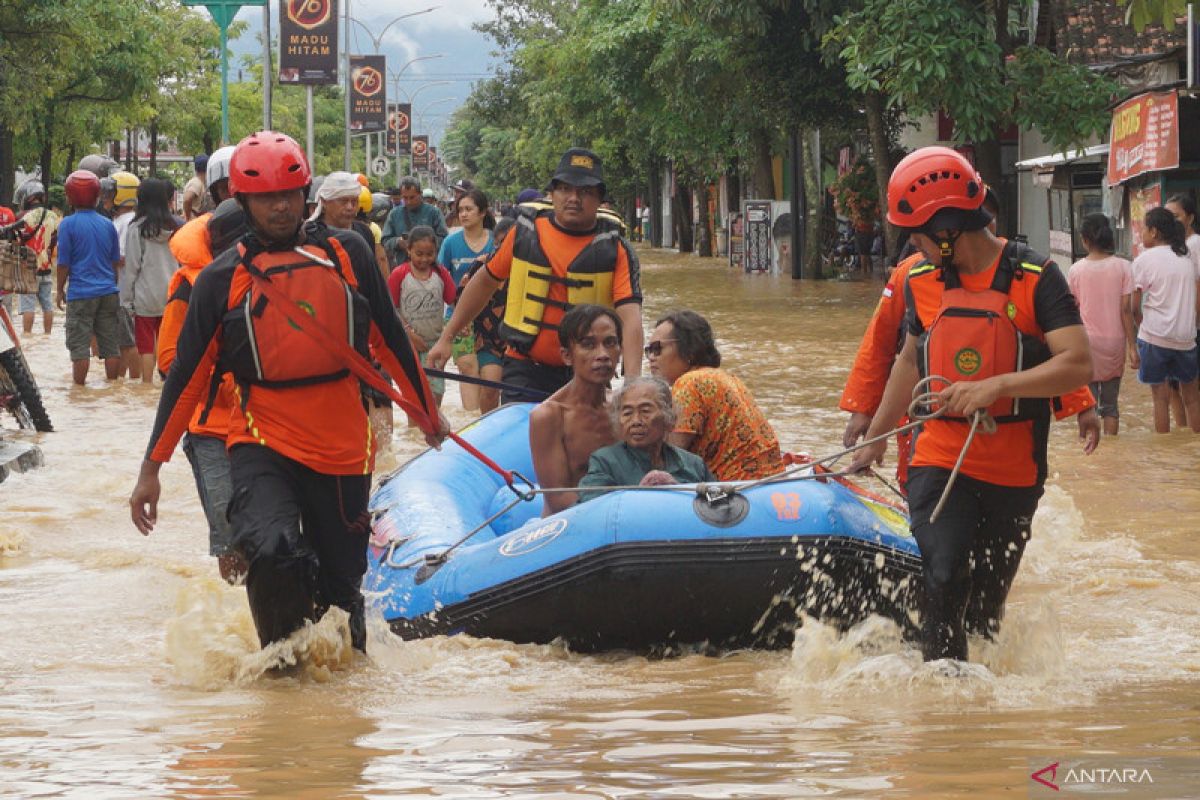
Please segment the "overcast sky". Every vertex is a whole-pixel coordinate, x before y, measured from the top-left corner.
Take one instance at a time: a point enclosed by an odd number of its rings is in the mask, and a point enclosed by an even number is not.
[[[401,74],[401,94],[414,98],[414,134],[428,133],[439,143],[449,116],[469,95],[472,84],[490,72],[494,42],[471,28],[474,23],[491,19],[493,14],[484,0],[351,0],[351,16],[377,35],[396,17],[436,6],[438,10],[417,15],[391,26],[380,42],[380,52],[387,56],[389,71],[395,71],[414,58],[442,53],[442,57],[414,62]],[[232,46],[237,55],[259,52],[256,37],[261,27],[261,8],[243,6],[237,18],[249,22],[249,30]],[[351,23],[351,51],[355,54],[369,54],[375,45],[360,25]],[[278,33],[278,0],[272,0],[272,27]],[[389,77],[387,89],[391,102],[395,85]]]

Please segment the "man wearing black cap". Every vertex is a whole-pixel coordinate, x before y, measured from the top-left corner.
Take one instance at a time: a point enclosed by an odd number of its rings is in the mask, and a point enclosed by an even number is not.
[[[501,332],[508,345],[504,360],[503,382],[552,394],[573,377],[565,364],[557,333],[558,324],[567,310],[585,302],[614,308],[625,332],[622,344],[623,374],[630,377],[640,375],[643,338],[639,265],[635,254],[616,224],[598,215],[605,192],[600,157],[584,148],[571,148],[564,154],[548,188],[553,208],[521,207],[514,232],[464,290],[441,337],[428,354],[430,366],[440,369],[450,356],[452,335],[470,324],[500,287],[508,282],[507,306]],[[525,399],[506,391],[503,402]]]

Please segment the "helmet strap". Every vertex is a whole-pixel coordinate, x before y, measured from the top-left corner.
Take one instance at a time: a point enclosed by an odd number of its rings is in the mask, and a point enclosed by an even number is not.
[[[951,231],[949,236],[943,237],[931,236],[938,245],[942,268],[949,268],[953,266],[955,250],[955,244],[957,240],[961,235],[961,231]]]
[[[301,232],[305,222],[303,214],[295,231],[290,235],[286,241],[279,241],[269,238],[261,231],[249,209],[248,205],[242,197],[238,196],[238,202],[244,212],[250,237],[256,244],[259,249],[267,251],[289,250],[302,242]]]

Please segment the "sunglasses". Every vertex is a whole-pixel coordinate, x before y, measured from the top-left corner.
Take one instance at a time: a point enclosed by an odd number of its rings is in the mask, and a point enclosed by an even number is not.
[[[644,352],[646,356],[652,356],[657,357],[662,354],[664,343],[678,341],[675,339],[664,339],[662,340],[654,341],[644,347]]]

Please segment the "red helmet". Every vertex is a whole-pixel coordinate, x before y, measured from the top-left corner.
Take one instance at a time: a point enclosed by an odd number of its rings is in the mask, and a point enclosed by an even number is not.
[[[234,151],[230,164],[229,182],[231,194],[262,193],[304,189],[310,183],[311,173],[304,152],[294,139],[284,134],[271,131],[260,131],[245,138],[239,143]]]
[[[990,222],[991,216],[982,208],[985,198],[985,186],[973,165],[960,153],[947,147],[931,146],[916,150],[904,158],[894,169],[888,184],[887,218],[890,223],[903,228],[931,231],[952,229],[961,230],[977,230]]]
[[[14,223],[16,219],[14,214],[8,207],[0,205],[0,225],[6,225]]]
[[[94,172],[86,169],[82,169],[72,172],[67,178],[65,184],[65,192],[68,203],[76,209],[91,209],[96,207],[101,191],[100,181]]]

